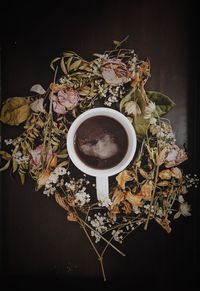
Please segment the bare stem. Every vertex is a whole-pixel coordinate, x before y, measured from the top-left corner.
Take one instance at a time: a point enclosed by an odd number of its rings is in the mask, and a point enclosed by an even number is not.
[[[159,166],[157,166],[156,170],[156,174],[154,183],[154,187],[151,200],[150,205],[149,211],[146,222],[145,223],[144,230],[147,230],[148,225],[151,213],[151,211],[153,203],[156,190],[156,187],[158,178],[159,170]]]
[[[107,243],[120,254],[123,256],[124,256],[126,255],[122,252],[116,247],[105,238],[100,234],[98,232],[98,234],[102,240],[106,242]],[[83,220],[80,218],[79,218],[83,224],[85,224],[90,230],[94,231],[94,229]]]
[[[100,256],[99,259],[100,263],[103,276],[104,282],[106,281],[106,277],[104,267],[103,260],[103,256]]]

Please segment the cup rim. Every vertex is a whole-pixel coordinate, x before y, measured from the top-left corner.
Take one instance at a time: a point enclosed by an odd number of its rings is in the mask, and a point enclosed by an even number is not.
[[[69,129],[67,136],[67,146],[68,154],[71,160],[76,167],[83,172],[88,175],[96,177],[103,177],[108,176],[106,177],[112,176],[120,172],[126,168],[133,158],[136,150],[137,142],[135,131],[133,126],[128,119],[128,118],[118,111],[110,108],[100,107],[96,107],[98,108],[89,109],[81,114],[74,120]],[[74,138],[76,131],[81,124],[86,120],[91,117],[95,117],[96,116],[107,116],[116,120],[123,126],[126,131],[128,138],[129,143],[127,152],[126,154],[120,163],[113,167],[105,169],[96,169],[88,166],[83,162],[79,158],[76,153],[74,145]]]

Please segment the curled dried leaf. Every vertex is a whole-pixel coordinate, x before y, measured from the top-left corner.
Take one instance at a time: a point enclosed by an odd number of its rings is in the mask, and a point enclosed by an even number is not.
[[[161,151],[157,157],[157,164],[158,166],[162,165],[165,161],[169,150],[168,147],[164,147]]]
[[[158,183],[157,182],[157,186],[163,187],[171,185],[170,184],[170,182],[165,180],[166,181],[162,181]]]
[[[134,180],[133,179],[133,178],[130,171],[126,170],[123,171],[117,175],[116,179],[118,183],[119,186],[123,189],[125,189],[125,186],[126,182]]]
[[[67,211],[69,211],[69,206],[68,205],[62,196],[61,196],[59,192],[56,192],[55,195],[55,199],[58,204],[64,209]]]

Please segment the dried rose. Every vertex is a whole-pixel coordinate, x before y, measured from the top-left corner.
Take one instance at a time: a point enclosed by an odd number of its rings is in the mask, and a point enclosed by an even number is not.
[[[56,95],[51,92],[49,96],[50,100],[54,101],[53,102],[53,109],[55,112],[63,115],[67,113],[67,111],[73,110],[77,105],[80,97],[79,98],[79,94],[76,90],[70,89],[66,90],[62,90],[58,91],[57,95]]]
[[[46,155],[46,161],[49,162],[51,158],[52,160],[52,155],[53,155],[51,151],[48,151],[48,153],[46,153],[47,149],[43,146],[45,145],[41,145],[37,146],[34,150],[30,150],[31,157],[32,157],[30,161],[30,165],[31,164],[37,167],[37,168],[41,166],[42,159],[42,155]]]
[[[100,69],[103,77],[108,84],[116,86],[121,84],[126,83],[130,80],[128,74],[128,70],[125,63],[124,63],[119,59],[108,59],[101,65]]]

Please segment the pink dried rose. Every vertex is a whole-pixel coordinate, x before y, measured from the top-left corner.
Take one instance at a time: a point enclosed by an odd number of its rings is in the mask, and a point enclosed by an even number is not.
[[[73,110],[77,105],[79,100],[80,99],[79,94],[76,90],[71,89],[65,90],[64,89],[59,91],[58,92],[56,96],[52,91],[49,96],[49,97],[53,102],[53,109],[56,113],[61,114],[63,115],[67,113],[67,111]]]
[[[46,147],[45,149],[44,145],[40,145],[35,148],[35,149],[30,151],[31,157],[30,163],[36,167],[37,167],[37,168],[41,166],[42,159],[42,155],[46,153]],[[53,156],[52,151],[48,151],[46,158],[47,164]]]
[[[108,84],[116,86],[127,82],[130,81],[129,74],[128,70],[125,63],[124,63],[119,59],[108,59],[101,65],[100,69],[103,77]]]

